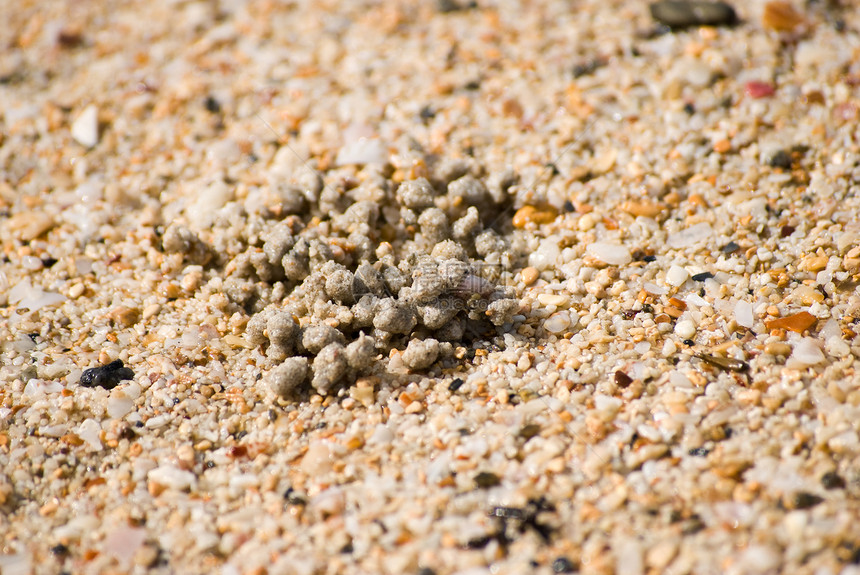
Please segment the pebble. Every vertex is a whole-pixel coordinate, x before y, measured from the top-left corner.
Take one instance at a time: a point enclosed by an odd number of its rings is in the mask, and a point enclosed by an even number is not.
[[[628,248],[624,246],[603,242],[595,242],[588,245],[585,252],[590,256],[609,265],[618,266],[623,266],[628,264],[632,261],[632,257]]]
[[[636,217],[640,217],[655,218],[666,211],[666,206],[660,203],[647,200],[629,200],[624,202],[619,206],[620,210]]]
[[[752,305],[748,302],[740,300],[735,303],[734,312],[736,322],[742,327],[751,328],[753,327],[754,320],[753,309]]]
[[[768,344],[764,348],[764,352],[771,355],[783,357],[787,357],[791,354],[792,350],[791,346],[789,344],[781,342],[773,342]]]
[[[775,0],[766,3],[762,13],[762,23],[764,27],[779,32],[790,32],[805,22],[804,16],[797,10],[791,2],[784,0]]]
[[[7,219],[4,225],[12,234],[23,241],[28,242],[34,240],[45,233],[52,229],[56,224],[55,217],[48,213],[36,211],[24,211],[16,214]]]
[[[122,380],[130,380],[134,378],[134,373],[130,368],[124,367],[122,360],[117,359],[106,365],[88,369],[82,373],[79,383],[85,387],[102,387],[107,389],[111,389],[117,386]]]
[[[689,1],[683,0],[664,0],[650,4],[650,11],[653,18],[660,23],[673,28],[683,28],[693,26],[718,26],[731,25],[737,22],[737,16],[732,6],[724,2],[701,1],[693,0]]]
[[[677,335],[684,340],[691,339],[694,337],[697,331],[696,326],[693,321],[689,320],[682,320],[677,323],[674,330]]]
[[[573,322],[573,318],[571,316],[571,312],[565,312],[559,312],[552,315],[544,321],[543,326],[549,333],[558,334],[565,332],[570,327]]]
[[[378,139],[362,137],[354,141],[349,142],[342,147],[338,153],[335,162],[339,166],[343,166],[357,164],[361,165],[370,164],[376,164],[381,165],[386,162],[388,154],[388,149],[384,142]]]
[[[558,215],[558,211],[554,208],[548,207],[539,208],[531,205],[526,205],[515,212],[512,221],[514,227],[518,229],[523,229],[529,224],[535,224],[537,225],[550,223],[554,221]]]
[[[184,491],[196,486],[197,480],[196,476],[192,472],[180,469],[171,465],[164,465],[151,470],[147,476],[150,481],[162,486],[178,491]]]
[[[539,278],[540,274],[539,270],[532,266],[524,268],[521,272],[521,278],[523,282],[526,286],[530,286]]]
[[[74,140],[87,148],[91,148],[97,145],[99,141],[99,129],[98,110],[95,105],[89,105],[82,111],[74,121],[71,128],[71,134]]]
[[[795,345],[791,355],[791,358],[804,365],[811,366],[823,363],[826,359],[817,340],[808,337],[802,339]]]
[[[754,99],[759,99],[769,97],[774,95],[775,91],[773,84],[767,82],[755,81],[749,81],[744,86],[744,93]]]
[[[559,294],[551,294],[541,293],[543,294],[538,294],[537,298],[540,303],[545,306],[549,306],[562,307],[568,305],[570,299],[568,296]]]
[[[699,222],[682,231],[669,234],[667,241],[670,248],[677,249],[687,248],[699,242],[710,238],[713,234],[713,230],[710,224],[706,222]]]
[[[792,315],[766,321],[765,324],[768,330],[785,329],[798,333],[802,333],[810,328],[817,322],[817,318],[807,311],[803,311]]]
[[[669,269],[666,275],[666,280],[668,284],[678,288],[685,283],[690,276],[689,272],[683,267],[676,265],[672,265]]]

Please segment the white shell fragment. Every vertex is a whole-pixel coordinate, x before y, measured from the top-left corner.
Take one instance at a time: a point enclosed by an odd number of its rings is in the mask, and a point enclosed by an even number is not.
[[[631,263],[632,259],[629,249],[624,246],[603,242],[595,242],[587,246],[586,251],[588,255],[606,263],[610,265],[621,266]]]
[[[83,110],[73,123],[71,129],[71,134],[74,140],[80,144],[88,148],[94,147],[99,141],[98,111],[95,105],[90,105]]]

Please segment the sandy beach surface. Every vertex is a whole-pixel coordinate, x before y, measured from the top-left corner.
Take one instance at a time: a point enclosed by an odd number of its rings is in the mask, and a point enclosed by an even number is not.
[[[63,1],[6,0],[0,37],[0,574],[76,573],[369,574],[731,573],[860,574],[860,293],[860,14],[848,0],[701,2],[440,0],[423,2]]]

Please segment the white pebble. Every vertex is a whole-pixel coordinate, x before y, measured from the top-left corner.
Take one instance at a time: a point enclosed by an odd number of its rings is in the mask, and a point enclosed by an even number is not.
[[[605,263],[611,265],[620,266],[625,265],[631,262],[632,258],[628,249],[624,246],[612,244],[604,242],[595,242],[587,246],[586,251],[588,255]]]
[[[653,295],[664,295],[668,293],[668,289],[657,285],[650,282],[645,282],[643,286],[645,291]]]
[[[700,222],[686,229],[676,233],[670,234],[667,239],[668,245],[674,249],[678,249],[688,247],[698,242],[706,239],[712,236],[713,230],[710,224],[706,222]]]
[[[571,324],[571,319],[568,312],[558,312],[549,317],[544,323],[544,328],[549,332],[555,334],[563,333]]]
[[[667,283],[675,287],[680,287],[689,277],[689,272],[682,267],[673,264],[668,271],[666,277]]]
[[[95,146],[99,140],[98,117],[98,110],[94,105],[90,105],[76,118],[71,127],[71,134],[74,140],[86,147],[90,148]]]
[[[734,311],[735,319],[738,325],[748,328],[752,328],[754,319],[752,306],[749,302],[743,301],[739,301],[735,303]]]
[[[803,339],[794,347],[791,358],[802,364],[810,366],[825,362],[825,357],[817,340],[808,337]]]
[[[381,140],[362,137],[355,141],[345,144],[338,153],[336,160],[336,165],[341,166],[355,164],[384,164],[387,160],[388,151],[386,145]]]
[[[664,344],[661,352],[664,357],[670,357],[675,354],[677,350],[677,346],[675,344],[672,340],[667,339]]]
[[[131,412],[134,407],[134,401],[122,390],[117,389],[112,392],[107,403],[107,412],[110,417],[114,419],[119,419]]]
[[[148,473],[148,479],[163,486],[180,491],[188,489],[196,484],[196,476],[191,472],[183,470],[169,465],[156,468],[152,470]]]
[[[551,237],[541,242],[540,247],[529,255],[529,265],[541,271],[555,266],[561,253],[558,244],[557,238]]]
[[[683,339],[690,339],[694,337],[696,333],[696,327],[692,320],[684,320],[677,323],[674,330],[676,334]]]
[[[102,444],[100,438],[101,427],[95,420],[88,418],[79,425],[76,432],[78,436],[92,448],[97,450],[102,448]]]

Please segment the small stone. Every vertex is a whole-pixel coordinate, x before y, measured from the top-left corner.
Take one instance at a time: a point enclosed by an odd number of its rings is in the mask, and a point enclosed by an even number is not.
[[[108,314],[108,318],[116,324],[122,327],[126,328],[130,327],[136,323],[140,317],[140,310],[123,306],[114,309]]]
[[[501,484],[501,479],[495,473],[487,472],[479,472],[474,478],[475,484],[480,488],[488,488],[497,486]]]
[[[832,471],[826,473],[822,475],[821,479],[821,483],[824,488],[829,490],[834,489],[841,489],[845,488],[846,484],[845,480],[837,473]]]
[[[118,359],[108,364],[103,366],[88,369],[81,374],[80,384],[85,387],[94,387],[99,386],[107,389],[111,389],[117,386],[122,380],[130,380],[134,378],[134,373],[131,369],[124,367],[122,360]]]
[[[538,301],[545,306],[552,306],[561,307],[565,306],[569,303],[570,299],[568,296],[557,294],[550,294],[542,293],[537,296]]]
[[[544,321],[543,328],[550,333],[559,334],[564,333],[570,326],[572,322],[571,321],[570,312],[559,312],[552,315]]]
[[[553,561],[552,565],[552,569],[553,573],[561,574],[566,573],[572,573],[576,571],[576,567],[571,560],[565,557],[558,557]]]
[[[521,277],[523,282],[526,286],[530,286],[539,278],[540,272],[536,268],[532,267],[528,267],[523,269],[521,273]]]
[[[658,22],[672,28],[678,29],[693,26],[712,26],[731,25],[737,22],[737,17],[733,7],[724,2],[675,0],[664,0],[650,4],[650,11],[653,18]]]
[[[56,223],[53,216],[47,213],[35,211],[29,211],[16,214],[7,220],[5,223],[6,228],[22,241],[27,242],[34,240],[54,227]]]
[[[762,16],[762,23],[764,27],[780,32],[790,32],[805,22],[803,15],[789,2],[784,0],[775,0],[765,4]]]
[[[793,331],[798,333],[802,333],[813,326],[816,322],[817,318],[807,311],[803,311],[792,315],[766,321],[765,324],[768,330],[785,329]]]
[[[632,378],[621,370],[617,370],[614,375],[614,379],[617,386],[623,389],[626,389],[633,382]]]
[[[666,211],[666,206],[658,202],[654,202],[649,200],[638,200],[636,201],[630,200],[622,203],[619,207],[621,210],[635,217],[640,217],[655,218]]]
[[[609,265],[616,266],[622,266],[631,262],[632,258],[629,249],[624,246],[602,242],[595,242],[588,245],[585,252],[590,256]]]
[[[513,226],[518,229],[523,229],[530,223],[538,225],[553,222],[558,215],[558,211],[554,208],[550,207],[544,207],[540,209],[534,206],[528,205],[517,210],[512,220]]]
[[[684,320],[677,323],[674,330],[676,334],[684,340],[691,339],[695,336],[696,332],[696,327],[692,320]]]
[[[767,82],[755,81],[749,81],[744,86],[744,93],[748,96],[754,99],[759,99],[772,96],[775,92],[773,84]]]
[[[159,554],[157,547],[150,545],[142,545],[135,553],[133,560],[136,565],[146,568],[153,566],[158,558]]]
[[[825,269],[828,263],[829,259],[827,256],[812,256],[806,258],[800,263],[799,268],[806,271],[817,272]]]
[[[754,321],[753,306],[748,302],[740,300],[736,302],[734,310],[735,319],[738,325],[747,328],[752,328]]]
[[[689,272],[684,268],[676,265],[672,265],[666,275],[666,283],[675,287],[679,287],[684,284],[689,277]]]
[[[95,105],[88,105],[73,122],[71,129],[71,134],[74,140],[80,144],[88,148],[92,148],[98,143],[99,139],[98,111]]]
[[[714,143],[713,148],[714,152],[720,154],[724,154],[729,152],[732,148],[731,142],[725,138]]]
[[[798,492],[784,499],[785,508],[797,510],[808,509],[817,505],[824,501],[822,497],[806,492]]]
[[[180,469],[170,465],[166,465],[153,469],[148,474],[148,478],[150,482],[179,491],[189,490],[196,485],[197,479],[194,473]]]
[[[810,366],[824,362],[826,358],[819,345],[818,341],[812,338],[803,338],[794,348],[790,357],[803,365]]]

